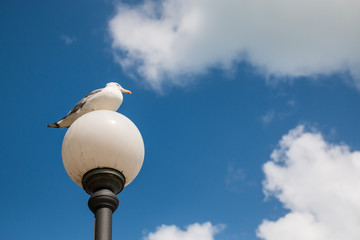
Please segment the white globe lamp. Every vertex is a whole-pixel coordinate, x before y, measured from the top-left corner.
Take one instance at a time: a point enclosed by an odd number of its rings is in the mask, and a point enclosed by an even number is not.
[[[109,232],[109,221],[112,221],[112,214],[116,209],[119,202],[116,195],[126,186],[132,182],[138,174],[142,166],[144,158],[144,145],[142,137],[138,129],[133,122],[123,115],[114,111],[102,110],[98,110],[86,114],[79,118],[69,128],[65,135],[62,146],[62,157],[65,170],[73,181],[91,195],[89,202],[89,206],[95,215],[95,239],[111,239],[111,223]]]

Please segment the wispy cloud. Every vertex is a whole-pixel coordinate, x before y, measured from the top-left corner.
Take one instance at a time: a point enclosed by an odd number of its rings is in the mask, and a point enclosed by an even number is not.
[[[295,107],[296,105],[296,101],[292,99],[291,99],[287,101],[287,105],[290,107]]]
[[[266,114],[261,117],[261,120],[265,126],[267,125],[275,119],[276,115],[275,111],[273,110],[269,110]]]
[[[320,133],[314,131],[306,132],[303,126],[298,126],[282,138],[279,149],[274,150],[269,161],[263,167],[266,178],[264,182],[264,191],[267,196],[274,196],[283,204],[284,208],[289,209],[289,213],[275,221],[264,220],[257,230],[257,234],[261,239],[270,240],[306,239],[323,240],[336,240],[340,239],[355,240],[360,239],[360,231],[358,227],[360,223],[360,151],[351,151],[347,145],[337,145],[326,142]]]
[[[245,170],[241,168],[237,167],[236,167],[234,163],[229,163],[227,169],[227,171],[225,179],[225,183],[227,188],[232,191],[237,192],[241,191],[241,188],[245,182],[246,178]]]
[[[264,115],[260,117],[260,119],[264,126],[268,126],[271,123],[275,121],[279,121],[283,120],[293,114],[294,110],[295,102],[291,101],[290,100],[287,104],[290,109],[282,111],[282,112],[271,109],[267,111]]]
[[[183,230],[178,227],[174,225],[163,225],[157,228],[155,232],[152,232],[142,239],[147,240],[214,240],[214,235],[220,232],[224,227],[223,225],[219,225],[215,226],[210,223],[211,222],[207,222],[202,224],[197,223],[187,226],[185,230]]]
[[[325,0],[304,0],[300,1],[266,0],[251,1],[247,0],[204,1],[198,0],[167,0],[158,2],[152,1],[146,1],[142,4],[133,6],[119,5],[116,13],[109,23],[109,31],[112,38],[112,45],[115,57],[124,69],[138,73],[149,84],[155,89],[160,89],[166,84],[184,85],[194,80],[190,75],[206,73],[208,69],[215,67],[226,70],[231,69],[234,64],[244,61],[251,63],[257,70],[269,79],[290,79],[298,77],[311,77],[324,74],[345,73],[353,77],[356,85],[360,88],[360,29],[357,25],[360,21],[360,1],[356,0],[331,1]]]
[[[66,35],[62,35],[60,36],[63,41],[64,41],[66,45],[70,45],[76,41],[76,37],[71,37]]]

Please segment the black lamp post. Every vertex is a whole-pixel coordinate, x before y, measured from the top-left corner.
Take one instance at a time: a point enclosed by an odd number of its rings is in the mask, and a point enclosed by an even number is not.
[[[144,157],[144,144],[140,133],[134,124],[126,117],[116,112],[110,111],[102,110],[92,112],[84,115],[74,122],[65,135],[62,148],[62,154],[64,166],[71,179],[91,195],[88,202],[88,206],[95,216],[95,223],[94,240],[112,240],[112,216],[119,204],[119,200],[116,195],[137,176],[141,168]]]
[[[115,211],[119,204],[119,200],[116,195],[124,188],[125,182],[125,177],[121,173],[116,170],[107,168],[100,168],[91,170],[85,174],[82,180],[82,184],[85,191],[91,195],[91,196],[88,202],[89,209],[95,214],[95,234],[94,238],[97,240],[112,240],[112,215]]]

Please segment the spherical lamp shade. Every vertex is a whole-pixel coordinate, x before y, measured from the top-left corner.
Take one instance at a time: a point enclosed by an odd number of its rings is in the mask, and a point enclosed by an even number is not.
[[[62,148],[62,157],[64,166],[71,179],[77,184],[82,187],[82,178],[88,171],[99,168],[109,168],[117,170],[124,175],[126,181],[125,186],[132,182],[139,172],[142,166],[144,158],[144,145],[142,137],[139,131],[132,121],[123,115],[113,111],[103,110],[99,110],[85,114],[74,122],[68,130],[64,138]]]

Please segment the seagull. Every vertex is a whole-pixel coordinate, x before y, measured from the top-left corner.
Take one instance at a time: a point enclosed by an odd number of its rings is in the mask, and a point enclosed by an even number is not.
[[[97,110],[108,110],[117,111],[121,104],[122,104],[123,98],[122,92],[126,93],[131,94],[131,91],[125,89],[119,84],[115,82],[106,83],[106,87],[101,89],[97,89],[93,91],[87,95],[63,118],[59,121],[51,124],[48,124],[47,127],[58,128],[66,128],[70,127],[73,122],[83,115],[89,112]]]

